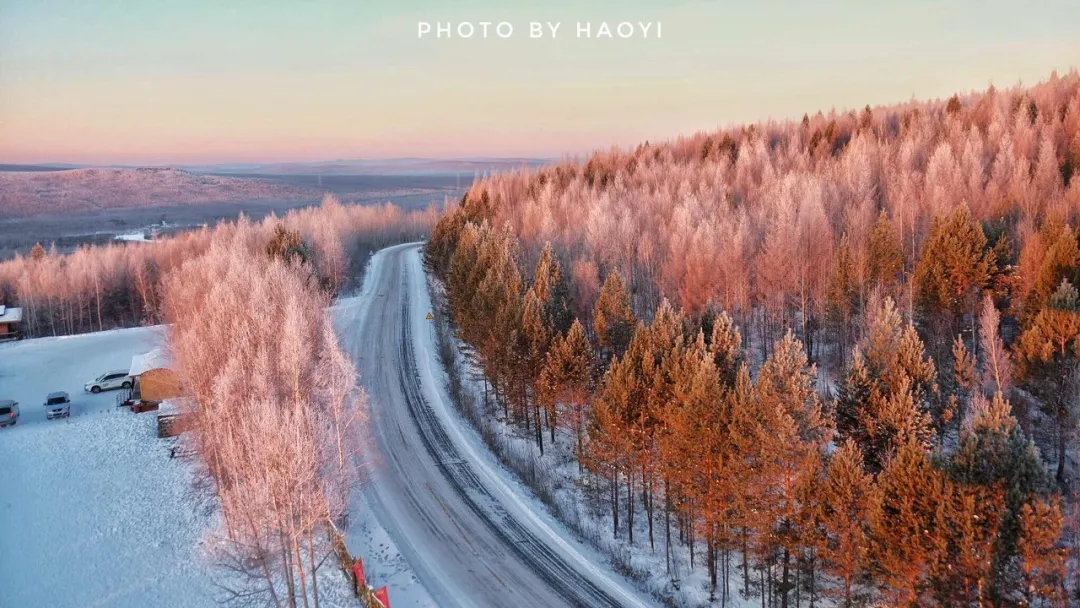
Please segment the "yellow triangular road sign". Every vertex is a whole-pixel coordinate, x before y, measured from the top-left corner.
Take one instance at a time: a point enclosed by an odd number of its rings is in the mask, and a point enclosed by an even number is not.
[[[426,320],[433,320],[433,316],[431,312],[429,312],[426,316]]]

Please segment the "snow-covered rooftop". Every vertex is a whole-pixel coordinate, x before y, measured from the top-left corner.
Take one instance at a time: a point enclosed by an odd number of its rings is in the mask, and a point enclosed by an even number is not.
[[[150,370],[161,368],[167,368],[171,365],[171,360],[166,351],[162,348],[158,348],[145,353],[133,356],[130,368],[128,373],[132,376],[138,376]]]
[[[16,307],[7,307],[3,305],[0,305],[0,323],[19,322],[22,320],[22,308]]]

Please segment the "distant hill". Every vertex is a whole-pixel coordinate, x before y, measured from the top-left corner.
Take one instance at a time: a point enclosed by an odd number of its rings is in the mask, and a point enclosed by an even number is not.
[[[275,175],[315,174],[332,175],[414,175],[461,174],[468,175],[512,171],[523,167],[533,168],[552,163],[552,159],[532,158],[471,158],[453,159],[399,158],[395,159],[344,159],[314,162],[301,162],[253,164],[236,163],[209,165],[193,165],[184,168],[196,171],[216,174]]]
[[[200,174],[177,169],[161,168],[116,169],[110,168],[83,168],[66,170],[0,171],[0,218],[43,216],[61,213],[82,213],[100,210],[216,203],[316,201],[323,195],[321,189],[262,179]]]

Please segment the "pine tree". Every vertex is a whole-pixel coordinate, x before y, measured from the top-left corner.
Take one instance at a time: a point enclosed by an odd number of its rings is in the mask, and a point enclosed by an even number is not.
[[[930,397],[937,392],[933,363],[925,356],[921,342],[911,324],[904,327],[890,297],[871,305],[866,336],[854,353],[852,366],[840,383],[836,405],[837,428],[841,439],[852,438],[860,448],[865,458],[868,470],[874,473],[879,471],[887,455],[897,445],[911,440],[927,447],[934,434],[929,412]]]
[[[1066,553],[1057,547],[1063,525],[1063,518],[1056,502],[1037,501],[1033,504],[1025,505],[1021,514],[1021,531],[1019,543],[1019,553],[1021,560],[1022,581],[1020,589],[1025,606],[1044,606],[1048,608],[1066,608],[1068,604],[1065,588],[1066,562]]]
[[[886,213],[882,211],[873,230],[870,235],[868,244],[869,250],[868,255],[870,278],[877,286],[884,288],[896,282],[903,268],[904,258],[900,240]]]
[[[583,447],[584,409],[590,395],[594,362],[594,354],[580,322],[576,318],[566,335],[556,340],[554,345],[546,356],[540,380],[542,399],[548,409],[551,433],[551,442],[555,442],[555,431],[559,417],[557,408],[561,404],[569,410],[570,424],[574,434],[576,449],[580,463],[584,457]]]
[[[544,246],[535,270],[533,286],[537,296],[544,306],[544,312],[550,326],[554,331],[563,334],[568,331],[573,319],[569,309],[568,295],[569,291],[559,260],[555,256],[549,241]]]
[[[730,444],[727,440],[727,418],[725,408],[721,407],[720,380],[711,356],[705,347],[703,334],[699,333],[699,339],[688,348],[678,350],[669,357],[666,367],[673,382],[671,399],[661,413],[661,429],[657,439],[668,501],[682,516],[692,521],[700,518],[700,530],[706,542],[711,596],[715,599],[718,583],[717,568],[720,552],[724,551],[725,578],[722,593],[726,599],[726,550],[732,505],[731,466],[736,463],[730,458]],[[670,547],[670,530],[665,509],[665,533]],[[672,556],[669,552],[668,559],[670,569]]]
[[[1026,303],[1026,308],[1033,311],[1041,309],[1059,286],[1062,280],[1076,281],[1080,273],[1080,246],[1078,246],[1077,237],[1067,226],[1055,223],[1044,227],[1043,234],[1049,245],[1035,274],[1033,288]]]
[[[833,593],[840,601],[839,605],[848,608],[854,606],[857,598],[857,586],[864,577],[870,546],[870,540],[867,527],[878,504],[878,497],[873,479],[863,468],[863,458],[856,444],[849,440],[844,442],[829,460],[824,486],[819,490],[822,507],[822,522],[826,540],[822,556],[827,572],[840,581],[841,587]]]
[[[976,360],[967,349],[961,336],[957,335],[953,343],[952,352],[953,366],[950,374],[947,378],[945,391],[947,398],[945,408],[939,412],[938,418],[935,422],[942,439],[948,434],[950,427],[957,426],[965,417],[977,384]]]
[[[934,580],[935,596],[945,606],[985,605],[989,599],[997,556],[998,540],[1004,506],[1001,486],[963,485],[949,484],[937,515],[938,551],[935,564],[931,566]]]
[[[807,475],[813,475],[818,468],[818,460],[832,431],[822,411],[822,406],[814,388],[815,367],[808,364],[803,346],[790,331],[775,345],[771,356],[762,366],[755,388],[755,397],[761,422],[757,455],[760,465],[756,489],[764,498],[757,522],[760,554],[767,555],[775,548],[780,551],[781,577],[778,587],[782,606],[787,607],[794,584],[791,578],[791,558],[801,553],[800,532],[796,525],[803,507],[797,491]]]
[[[891,455],[878,479],[881,496],[881,508],[875,511],[871,520],[872,547],[871,554],[877,577],[885,590],[891,606],[919,606],[926,586],[930,565],[937,561],[936,553],[940,547],[938,540],[938,510],[946,494],[945,482],[928,459],[923,447],[914,442],[908,442],[903,444]]]
[[[873,392],[881,393],[876,381],[872,378],[860,349],[856,346],[852,358],[852,364],[847,373],[838,384],[837,398],[834,408],[834,414],[837,431],[839,436],[844,439],[855,439],[858,445],[863,445],[865,440],[865,429],[861,424],[862,411],[867,405]]]
[[[739,370],[743,362],[742,343],[741,334],[729,315],[725,312],[715,318],[709,340],[708,347],[719,375],[721,385],[728,388],[733,387]]]
[[[950,478],[961,488],[986,492],[984,496],[977,496],[979,505],[986,505],[995,512],[985,515],[983,519],[997,518],[999,524],[994,539],[993,571],[990,579],[991,589],[982,589],[983,593],[991,592],[1000,596],[1016,586],[1013,570],[1015,560],[1021,510],[1046,488],[1047,476],[1035,446],[1022,432],[1012,415],[1008,402],[998,392],[990,402],[978,394],[973,398],[971,418],[961,435],[958,447],[943,465]],[[970,547],[959,547],[964,551]]]
[[[598,341],[608,355],[622,356],[628,346],[633,333],[636,320],[631,310],[629,295],[618,271],[611,271],[603,285],[594,309],[594,327]]]
[[[980,291],[991,282],[991,270],[995,264],[992,251],[987,246],[987,239],[980,226],[972,217],[967,205],[958,208],[947,218],[938,217],[934,219],[913,278],[918,290],[919,305],[930,320],[946,323],[945,327],[935,329],[935,334],[946,328],[951,336],[960,329],[959,322],[965,313],[975,314],[974,306],[980,295]],[[933,345],[933,353],[938,353],[937,345]]]
[[[837,341],[838,364],[841,369],[844,365],[844,357],[851,339],[849,328],[854,314],[857,309],[858,293],[855,276],[855,269],[848,235],[844,233],[838,246],[827,298],[827,318]]]
[[[266,245],[266,250],[268,255],[282,259],[288,263],[297,262],[302,264],[310,261],[311,257],[307,247],[298,231],[289,229],[283,224],[279,223],[275,227],[274,233]]]
[[[532,410],[534,414],[533,422],[536,442],[542,457],[544,450],[543,433],[540,416],[541,407],[539,396],[541,390],[539,382],[545,357],[549,353],[553,334],[541,299],[533,286],[527,290],[524,298],[521,323],[522,349],[519,363],[526,387],[533,396]],[[552,437],[554,437],[554,422],[549,415],[548,424]],[[529,410],[529,403],[525,402],[525,408]]]
[[[1080,313],[1076,289],[1065,278],[1051,297],[1046,307],[1038,313],[1031,325],[1021,336],[1016,346],[1016,358],[1026,385],[1032,393],[1041,398],[1043,407],[1056,423],[1058,461],[1056,478],[1059,483],[1065,483],[1065,470],[1066,448],[1076,423],[1076,407],[1072,396],[1080,350]]]

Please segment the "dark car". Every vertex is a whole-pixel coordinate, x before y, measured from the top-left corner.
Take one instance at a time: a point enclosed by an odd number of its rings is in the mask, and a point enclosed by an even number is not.
[[[0,400],[0,428],[7,426],[11,426],[16,424],[19,416],[19,412],[18,403],[12,400]]]
[[[46,412],[47,419],[51,420],[59,418],[68,418],[70,413],[70,400],[69,395],[65,392],[60,391],[49,394],[44,405]]]

